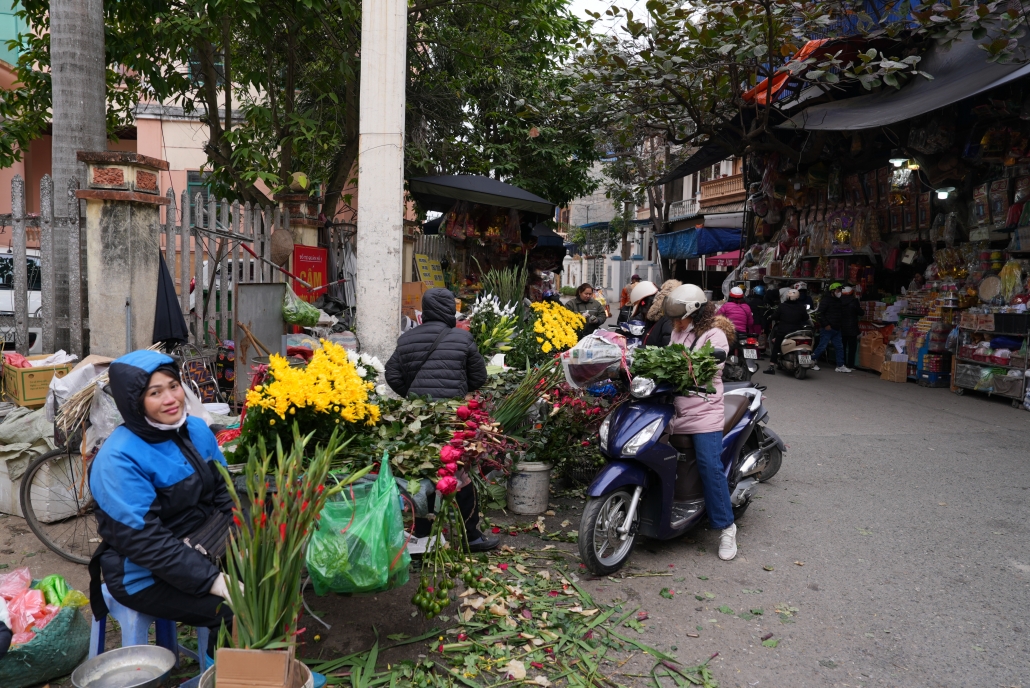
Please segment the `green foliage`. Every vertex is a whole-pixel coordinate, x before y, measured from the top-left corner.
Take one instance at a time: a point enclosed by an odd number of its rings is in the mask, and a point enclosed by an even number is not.
[[[105,3],[105,42],[108,83],[108,133],[132,124],[139,102],[171,103],[208,124],[211,137],[205,148],[214,193],[256,202],[269,202],[262,188],[277,192],[288,186],[292,172],[306,173],[312,189],[323,184],[326,205],[335,209],[348,207],[357,154],[360,81],[361,0],[123,0]],[[581,23],[566,10],[567,0],[481,0],[473,3],[414,0],[408,6],[407,175],[434,173],[484,173],[509,181],[560,204],[595,187],[587,172],[594,157],[589,123],[565,99],[573,78],[562,71]],[[12,43],[22,52],[17,66],[18,89],[0,92],[0,166],[8,166],[48,127],[51,98],[47,0],[25,0],[19,15],[31,29]]]
[[[474,259],[481,272],[481,282],[483,286],[483,292],[497,297],[500,305],[505,306],[514,306],[516,315],[522,316],[523,311],[523,304],[528,276],[525,259],[522,266],[517,266],[500,269],[493,269],[483,273],[477,259]]]
[[[510,342],[517,332],[518,319],[513,305],[504,307],[497,298],[487,292],[482,292],[470,311],[469,330],[475,340],[480,354],[488,360],[494,353],[504,353],[511,350]]]
[[[690,350],[680,344],[674,344],[664,347],[642,347],[635,350],[631,371],[634,376],[641,376],[652,380],[659,384],[668,383],[675,385],[678,391],[684,395],[701,392],[716,393],[713,380],[718,370],[718,363],[713,356],[714,348],[710,342],[706,342],[704,346],[696,350]]]

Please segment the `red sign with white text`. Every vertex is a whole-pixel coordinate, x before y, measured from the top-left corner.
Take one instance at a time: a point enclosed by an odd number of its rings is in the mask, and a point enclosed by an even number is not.
[[[323,248],[298,245],[294,248],[293,263],[293,272],[313,287],[321,287],[327,283],[327,249]],[[294,280],[293,288],[298,297],[310,303],[315,301],[325,291],[312,292]]]

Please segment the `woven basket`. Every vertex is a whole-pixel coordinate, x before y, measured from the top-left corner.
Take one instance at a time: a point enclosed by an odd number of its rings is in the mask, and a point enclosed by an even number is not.
[[[294,250],[294,240],[291,232],[285,229],[276,229],[271,236],[271,261],[277,265],[282,266],[288,262]]]

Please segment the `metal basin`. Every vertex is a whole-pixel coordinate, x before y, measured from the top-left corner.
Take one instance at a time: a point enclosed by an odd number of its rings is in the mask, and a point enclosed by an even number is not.
[[[76,668],[71,677],[73,686],[77,688],[157,688],[167,678],[175,664],[175,655],[170,651],[162,647],[149,645],[139,645],[119,648],[106,652],[88,660]]]

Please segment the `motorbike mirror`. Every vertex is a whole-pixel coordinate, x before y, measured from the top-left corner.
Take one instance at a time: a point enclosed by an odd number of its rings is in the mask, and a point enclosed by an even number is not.
[[[720,362],[724,362],[727,357],[727,352],[717,349],[713,353],[713,357],[716,361]]]

